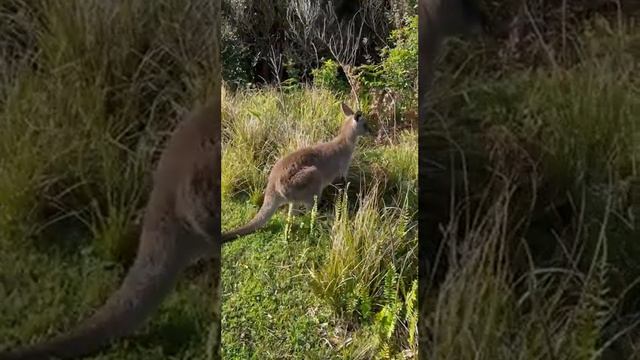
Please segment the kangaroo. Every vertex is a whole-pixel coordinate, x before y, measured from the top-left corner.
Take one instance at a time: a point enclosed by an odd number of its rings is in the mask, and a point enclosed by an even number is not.
[[[275,163],[270,173],[264,195],[263,203],[257,214],[245,225],[222,235],[222,242],[226,243],[254,232],[266,224],[280,206],[288,203],[301,204],[308,210],[314,206],[314,196],[320,198],[322,191],[335,180],[339,178],[346,179],[358,137],[371,132],[366,120],[360,111],[354,113],[352,109],[346,104],[342,102],[341,107],[346,118],[338,134],[331,141],[320,143],[314,146],[300,149],[284,157]]]
[[[210,105],[204,106],[191,113],[174,131],[158,162],[153,179],[154,185],[147,204],[143,220],[143,227],[136,257],[121,285],[95,313],[76,328],[47,342],[7,352],[0,353],[0,360],[14,360],[66,358],[82,357],[97,351],[115,339],[132,334],[159,305],[163,299],[173,288],[181,271],[200,258],[209,258],[219,265],[220,253],[220,179],[220,100],[217,96]],[[219,291],[219,279],[214,279],[214,288]]]

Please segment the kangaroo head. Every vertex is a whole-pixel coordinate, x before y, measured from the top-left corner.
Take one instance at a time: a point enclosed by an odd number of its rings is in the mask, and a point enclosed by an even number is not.
[[[351,128],[354,134],[357,136],[368,135],[373,133],[366,119],[360,110],[355,112],[345,103],[341,103],[342,109],[345,116],[345,126]]]

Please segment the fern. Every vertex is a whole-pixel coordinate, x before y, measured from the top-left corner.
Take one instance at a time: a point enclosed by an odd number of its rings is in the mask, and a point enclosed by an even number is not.
[[[396,272],[396,268],[395,264],[391,261],[390,266],[385,275],[385,280],[383,292],[383,299],[385,303],[389,304],[393,304],[398,301],[397,298],[397,291],[398,275]]]
[[[408,337],[409,345],[412,350],[417,350],[417,337],[418,313],[416,308],[417,302],[417,295],[418,285],[417,280],[414,279],[412,282],[411,288],[405,299],[405,318],[408,325]]]
[[[372,313],[372,300],[369,294],[368,288],[359,283],[357,287],[357,291],[359,302],[359,310],[361,317],[365,321],[371,317]]]

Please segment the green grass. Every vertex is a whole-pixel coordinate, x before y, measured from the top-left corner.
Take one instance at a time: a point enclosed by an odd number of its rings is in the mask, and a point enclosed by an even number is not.
[[[116,263],[102,259],[91,246],[84,245],[78,240],[79,247],[63,248],[50,244],[42,248],[30,247],[3,249],[0,256],[2,267],[0,286],[0,296],[3,300],[0,309],[1,326],[0,333],[4,346],[12,344],[42,340],[71,327],[90,314],[119,284],[123,274],[123,267]],[[94,359],[205,359],[211,310],[209,276],[203,275],[196,278],[183,278],[179,283],[176,291],[171,294],[155,315],[135,336],[119,342],[102,353],[89,358]]]
[[[315,211],[298,217],[290,216],[285,207],[273,218],[265,229],[225,246],[223,250],[223,356],[233,358],[308,358],[312,359],[343,358],[366,359],[376,354],[395,353],[413,349],[407,338],[410,325],[403,302],[417,273],[417,234],[415,229],[417,162],[416,131],[407,130],[377,143],[371,138],[361,138],[349,177],[350,185],[346,193],[328,188]],[[329,92],[314,88],[302,88],[286,92],[267,89],[226,95],[223,107],[223,229],[230,229],[247,221],[257,211],[270,168],[277,158],[298,148],[329,139],[335,134],[344,118],[340,110],[340,99]],[[415,303],[415,297],[409,297],[409,315]]]
[[[574,46],[582,58],[572,65],[554,69],[544,66],[495,74],[484,68],[481,62],[471,62],[454,76],[444,71],[433,105],[431,129],[422,139],[432,156],[428,159],[448,170],[435,169],[427,178],[441,194],[455,189],[459,206],[453,210],[446,207],[429,209],[435,213],[448,211],[444,240],[456,253],[444,253],[451,264],[442,282],[422,300],[421,348],[427,358],[448,359],[638,359],[640,322],[637,298],[640,274],[634,260],[638,257],[640,199],[636,196],[639,182],[640,89],[637,76],[640,38],[635,25],[623,22],[619,29],[606,22],[575,36]],[[466,161],[449,164],[451,153]],[[553,209],[560,209],[572,216],[565,220]],[[452,144],[439,148],[439,138],[444,138]],[[452,179],[449,169],[458,177]],[[457,49],[464,58],[465,50]]]
[[[329,358],[332,353],[324,341],[326,331],[332,326],[331,311],[314,296],[309,283],[308,267],[323,257],[323,247],[318,244],[321,240],[297,237],[288,241],[284,239],[284,219],[280,217],[272,221],[268,230],[238,241],[225,247],[223,265],[223,354],[225,358],[302,358]],[[239,224],[240,220],[252,215],[255,209],[240,203],[230,203],[236,210],[225,212],[225,218],[235,219],[234,223]]]

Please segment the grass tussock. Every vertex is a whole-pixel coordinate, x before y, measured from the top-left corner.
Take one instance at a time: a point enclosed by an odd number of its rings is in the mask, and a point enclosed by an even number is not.
[[[640,319],[621,313],[619,307],[626,294],[612,292],[610,273],[612,267],[608,255],[610,247],[614,246],[607,234],[608,222],[612,215],[610,209],[600,214],[600,227],[595,252],[587,254],[575,255],[563,264],[557,263],[552,266],[536,265],[530,256],[527,271],[517,273],[508,265],[512,260],[507,249],[513,240],[509,235],[510,202],[513,198],[513,188],[507,187],[483,214],[480,221],[474,224],[464,238],[457,238],[454,232],[447,232],[446,239],[459,253],[452,257],[452,265],[438,292],[429,294],[423,303],[421,330],[424,351],[431,357],[450,359],[478,358],[483,359],[603,359],[628,358],[638,350],[634,339]],[[583,260],[587,265],[584,269],[574,265]],[[452,219],[451,228],[456,226],[457,219]],[[584,242],[589,239],[580,237],[578,241]]]

